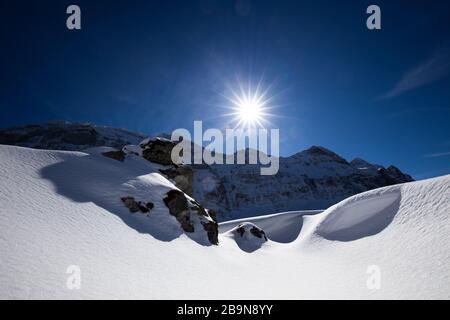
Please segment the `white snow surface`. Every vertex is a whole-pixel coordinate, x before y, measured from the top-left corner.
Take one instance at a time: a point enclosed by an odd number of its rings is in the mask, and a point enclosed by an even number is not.
[[[80,152],[50,151],[0,145],[0,298],[5,299],[305,299],[450,299],[450,175],[432,179],[377,189],[351,197],[322,212],[291,212],[222,223],[218,246],[207,245],[201,234],[186,235],[161,201],[165,193],[175,186],[156,172],[160,167],[131,155],[123,163],[100,155],[106,148],[98,148]],[[251,222],[264,230],[269,239],[258,250],[247,252],[241,249],[228,231],[244,221]],[[132,195],[138,200],[154,202],[155,207],[147,216],[129,213],[120,200],[120,196]],[[72,265],[79,266],[81,271],[81,289],[69,290],[66,284],[69,276],[66,269]],[[374,265],[380,272],[380,289],[367,287]]]

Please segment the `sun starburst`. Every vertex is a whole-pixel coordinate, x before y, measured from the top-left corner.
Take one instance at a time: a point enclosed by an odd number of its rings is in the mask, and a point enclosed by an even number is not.
[[[235,127],[243,127],[247,128],[262,127],[268,122],[267,118],[271,115],[267,112],[270,108],[269,103],[271,99],[267,97],[268,93],[268,90],[261,90],[260,84],[253,89],[250,83],[246,88],[239,82],[239,91],[237,92],[230,88],[231,94],[227,99],[232,104],[228,107],[232,112],[228,114],[234,117]]]

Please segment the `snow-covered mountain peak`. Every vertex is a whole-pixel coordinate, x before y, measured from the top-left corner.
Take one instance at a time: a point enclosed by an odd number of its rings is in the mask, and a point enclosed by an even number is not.
[[[360,169],[366,169],[374,167],[377,167],[377,165],[372,164],[365,160],[361,158],[358,157],[349,162],[354,167]]]
[[[311,146],[311,147],[305,150],[300,152],[293,156],[295,158],[301,158],[306,159],[311,158],[317,161],[329,161],[329,160],[344,164],[349,164],[346,160],[327,148],[319,146]]]

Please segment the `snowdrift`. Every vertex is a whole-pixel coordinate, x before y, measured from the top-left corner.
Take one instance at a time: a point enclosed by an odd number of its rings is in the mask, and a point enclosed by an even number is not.
[[[128,157],[123,163],[100,155],[106,149],[96,149],[85,152],[46,151],[0,145],[0,299],[99,299],[103,298],[144,299],[315,299],[409,299],[450,299],[450,220],[450,176],[382,188],[351,197],[323,212],[293,212],[224,223],[220,225],[219,246],[208,245],[205,232],[190,234],[182,231],[176,218],[170,215],[162,199],[174,185],[156,172],[160,167],[138,157]],[[120,199],[124,196],[132,196],[141,201],[155,204],[149,213],[130,213]],[[267,239],[250,237],[251,251],[239,246],[241,232],[235,228],[244,223],[246,232],[255,227],[264,230]],[[70,266],[78,266],[81,272],[80,289],[72,289],[67,284],[71,270]],[[379,273],[379,286],[370,286],[374,265]]]
[[[299,235],[303,225],[304,218],[305,216],[314,215],[323,211],[321,210],[306,210],[304,211],[300,211],[286,212],[269,215],[246,218],[224,222],[219,224],[219,228],[220,232],[224,233],[234,228],[241,223],[249,222],[256,225],[264,230],[268,237],[273,241],[283,243],[288,243],[296,240]]]
[[[246,252],[252,252],[261,248],[268,240],[266,234],[263,230],[252,223],[247,222],[239,224],[235,227],[225,233],[224,236],[228,237],[234,240],[241,249]]]

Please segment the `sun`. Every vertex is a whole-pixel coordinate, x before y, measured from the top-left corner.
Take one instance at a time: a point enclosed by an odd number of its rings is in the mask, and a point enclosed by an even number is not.
[[[268,122],[267,119],[268,114],[267,111],[269,108],[268,103],[269,99],[266,99],[266,92],[260,93],[259,85],[253,92],[250,87],[245,91],[240,84],[240,89],[239,94],[234,91],[232,91],[231,97],[226,97],[232,104],[229,108],[233,111],[230,115],[234,116],[236,123],[237,121],[236,127],[244,127],[248,128],[255,127],[264,127],[264,123]]]
[[[248,124],[253,125],[263,120],[263,111],[264,105],[256,98],[254,97],[250,99],[245,98],[238,102],[237,108],[237,116],[244,124]]]

